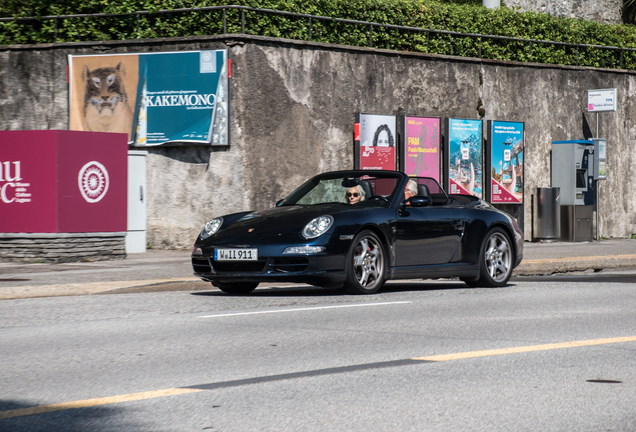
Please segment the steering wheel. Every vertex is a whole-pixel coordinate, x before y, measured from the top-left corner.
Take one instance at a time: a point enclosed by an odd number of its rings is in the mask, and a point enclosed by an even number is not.
[[[381,200],[386,202],[390,201],[386,197],[378,195],[375,195],[371,197],[370,196],[369,200]]]

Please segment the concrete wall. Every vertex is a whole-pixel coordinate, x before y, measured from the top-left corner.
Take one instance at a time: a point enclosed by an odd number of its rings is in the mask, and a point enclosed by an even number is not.
[[[586,112],[586,89],[619,88],[618,112],[600,114],[599,135],[608,139],[609,179],[601,186],[601,235],[627,238],[636,231],[636,183],[629,181],[636,157],[630,147],[636,138],[636,73],[632,71],[612,71],[483,60],[399,52],[235,35],[235,36],[96,43],[81,43],[24,47],[0,47],[0,130],[31,129],[67,129],[68,113],[66,74],[67,54],[109,53],[181,50],[230,47],[232,62],[231,97],[231,144],[228,148],[180,147],[148,147],[148,241],[156,248],[189,248],[203,224],[212,217],[231,212],[268,207],[311,176],[322,171],[353,168],[353,125],[355,112],[476,118],[480,99],[486,111],[484,119],[526,121],[525,186],[526,206],[505,206],[506,211],[525,220],[526,239],[531,237],[531,195],[536,187],[550,187],[550,152],[552,140],[584,139],[584,126],[596,129],[596,117]]]
[[[587,20],[594,20],[605,23],[612,24],[622,24],[621,14],[622,0],[504,0],[505,5],[511,8],[518,8],[522,11],[533,11],[541,13],[548,13],[554,16],[573,18],[579,18]]]

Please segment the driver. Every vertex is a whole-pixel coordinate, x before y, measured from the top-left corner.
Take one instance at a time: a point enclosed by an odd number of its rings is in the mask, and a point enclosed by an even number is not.
[[[407,200],[413,196],[417,196],[418,190],[417,183],[413,180],[409,180],[404,190],[405,201],[406,200]]]
[[[351,205],[365,200],[365,194],[363,188],[358,185],[347,190],[345,197],[346,203]]]

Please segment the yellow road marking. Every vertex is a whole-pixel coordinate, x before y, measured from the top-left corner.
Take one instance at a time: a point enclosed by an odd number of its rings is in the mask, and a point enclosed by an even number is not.
[[[636,336],[631,337],[626,337],[590,340],[530,346],[479,351],[440,355],[412,358],[412,360],[439,361],[443,361],[464,359],[490,356],[530,352],[547,350],[580,347],[606,344],[636,341]]]
[[[0,419],[32,415],[64,410],[76,409],[109,404],[154,398],[206,391],[202,389],[182,388],[171,388],[161,390],[144,392],[108,397],[81,400],[26,408],[4,411],[0,411]],[[589,340],[511,348],[488,350],[460,353],[411,358],[411,360],[428,361],[440,361],[455,360],[489,356],[520,353],[548,350],[590,346],[626,342],[636,342],[636,336],[625,337]]]
[[[168,396],[204,391],[197,389],[170,388],[161,390],[142,392],[116,396],[90,399],[67,402],[5,411],[0,411],[0,419],[38,414],[64,410],[83,408],[102,405],[139,400]]]

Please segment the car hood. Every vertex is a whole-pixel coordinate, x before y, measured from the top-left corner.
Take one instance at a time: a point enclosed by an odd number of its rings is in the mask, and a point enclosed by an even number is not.
[[[221,240],[231,237],[242,237],[248,235],[261,236],[279,236],[295,232],[300,233],[306,225],[313,219],[319,216],[326,215],[330,215],[335,216],[340,213],[361,210],[348,207],[344,204],[337,203],[317,206],[284,206],[266,210],[250,212],[231,222],[229,224],[225,223],[217,233],[208,239],[213,242]]]

